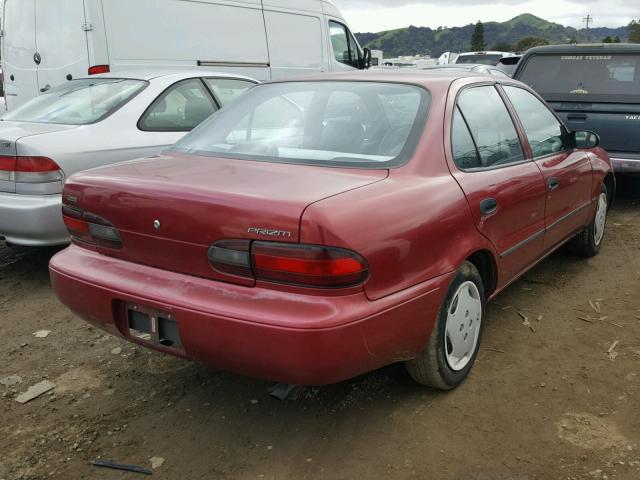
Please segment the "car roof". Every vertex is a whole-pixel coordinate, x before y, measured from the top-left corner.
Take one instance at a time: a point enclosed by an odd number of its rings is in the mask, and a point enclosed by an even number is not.
[[[172,76],[177,80],[195,77],[207,77],[212,76],[226,78],[235,78],[244,79],[257,82],[257,80],[241,75],[202,69],[194,69],[174,70],[143,70],[139,69],[135,70],[125,70],[88,76],[78,77],[79,78],[116,78],[120,79],[124,78],[129,79],[149,81],[158,78]]]
[[[338,81],[396,83],[411,84],[421,86],[430,89],[448,89],[451,84],[459,79],[476,79],[480,82],[486,82],[488,78],[487,74],[461,69],[431,69],[427,70],[413,69],[373,70],[318,74],[274,81],[270,83],[325,81]],[[513,82],[510,78],[503,78],[491,76],[491,81],[498,82],[506,80]]]
[[[640,53],[640,44],[608,43],[592,43],[590,44],[577,44],[553,45],[534,47],[525,52],[524,56],[530,56],[536,54],[547,54],[566,53],[573,54],[581,52],[587,53],[610,52],[608,53],[615,52]]]

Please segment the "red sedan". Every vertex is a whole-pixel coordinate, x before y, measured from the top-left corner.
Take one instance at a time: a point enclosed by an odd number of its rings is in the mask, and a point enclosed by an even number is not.
[[[486,303],[563,243],[572,242],[576,251],[588,257],[597,254],[603,240],[607,211],[616,186],[610,162],[592,132],[570,132],[538,96],[519,81],[457,72],[414,72],[398,71],[333,75],[260,85],[208,120],[162,156],[79,173],[67,180],[63,196],[65,221],[74,243],[51,260],[50,270],[54,288],[61,301],[88,322],[142,345],[233,372],[291,384],[316,385],[335,383],[394,362],[404,361],[415,381],[441,389],[455,388],[467,377],[476,357],[484,324]]]

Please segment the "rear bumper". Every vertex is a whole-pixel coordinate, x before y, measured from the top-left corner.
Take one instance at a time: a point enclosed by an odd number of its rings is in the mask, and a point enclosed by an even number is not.
[[[397,361],[413,358],[426,345],[451,276],[445,275],[405,291],[377,301],[369,301],[363,293],[340,296],[322,296],[287,292],[258,287],[243,287],[161,270],[112,258],[72,245],[51,260],[50,269],[53,288],[61,301],[83,319],[114,334],[163,352],[202,362],[212,367],[267,380],[304,385],[321,385],[335,383]],[[177,320],[182,349],[174,350],[139,340],[130,335],[124,306],[131,303],[169,313]]]
[[[0,236],[4,236],[9,243],[28,246],[38,246],[57,245],[69,243],[69,237],[62,218],[61,209],[61,195],[40,195],[36,196],[5,193],[0,193]]]
[[[625,157],[611,153],[610,156],[614,171],[614,172],[619,173],[640,173],[640,155],[636,156],[633,158]]]

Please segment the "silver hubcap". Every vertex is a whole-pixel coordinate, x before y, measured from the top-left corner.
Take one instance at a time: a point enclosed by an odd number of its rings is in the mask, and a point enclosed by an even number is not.
[[[453,298],[448,310],[444,342],[446,360],[450,368],[455,371],[460,371],[468,365],[476,348],[479,336],[482,318],[482,303],[479,291],[475,283],[468,281],[460,285]]]
[[[603,238],[606,224],[607,210],[608,207],[606,194],[602,193],[601,194],[598,201],[598,205],[595,217],[595,222],[594,241],[596,246],[600,245]]]

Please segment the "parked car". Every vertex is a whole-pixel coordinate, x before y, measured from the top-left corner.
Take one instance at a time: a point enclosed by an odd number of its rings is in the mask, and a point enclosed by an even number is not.
[[[450,64],[448,65],[437,65],[423,68],[422,70],[428,71],[432,70],[441,71],[448,71],[453,73],[457,71],[459,72],[466,71],[478,74],[483,74],[504,77],[510,77],[505,72],[497,67],[481,64]]]
[[[319,385],[337,382],[397,361],[406,361],[410,374],[420,383],[447,390],[461,384],[476,359],[488,301],[559,246],[570,241],[585,256],[597,255],[603,241],[607,209],[615,184],[607,153],[597,146],[597,136],[588,132],[570,133],[532,89],[510,79],[458,72],[438,74],[401,70],[324,76],[258,86],[194,130],[159,158],[135,161],[76,174],[67,181],[64,192],[64,217],[74,243],[50,261],[52,285],[60,300],[88,322],[144,346],[234,372],[290,384]]]
[[[455,60],[454,64],[482,64],[496,66],[502,58],[505,58],[514,54],[509,52],[489,51],[480,51],[478,52],[464,52],[459,54]]]
[[[135,72],[101,75],[72,81],[55,88],[8,113],[0,119],[0,233],[9,243],[30,246],[54,245],[68,243],[70,239],[61,216],[61,192],[65,178],[76,172],[104,165],[156,154],[174,143],[202,121],[255,84],[255,80],[221,73],[191,71],[179,73]]]
[[[528,84],[544,97],[569,127],[576,129],[587,129],[595,132],[602,138],[602,146],[611,154],[614,170],[618,173],[640,173],[640,86],[640,44],[602,44],[598,45],[570,45],[539,47],[531,49],[525,53],[513,77]]]
[[[261,81],[304,74],[366,68],[370,59],[370,52],[361,49],[338,9],[331,0],[221,0],[211,1],[157,0],[4,0],[2,51],[2,63],[6,77],[7,107],[12,109],[45,91],[71,79],[97,73],[129,71],[133,69],[193,69],[218,71],[247,76]]]

